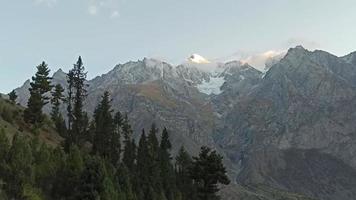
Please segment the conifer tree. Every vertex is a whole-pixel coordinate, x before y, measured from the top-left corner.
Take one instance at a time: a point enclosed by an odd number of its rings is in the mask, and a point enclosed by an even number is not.
[[[37,70],[36,74],[32,78],[32,82],[30,83],[31,87],[29,90],[30,92],[30,97],[28,101],[27,107],[24,112],[24,120],[29,123],[39,126],[43,122],[44,118],[42,111],[43,106],[47,104],[49,98],[43,95],[46,93],[50,91],[51,91],[52,86],[50,84],[51,77],[50,79],[49,74],[50,71],[46,63],[42,62],[38,67],[37,65]]]
[[[110,154],[111,142],[111,138],[113,137],[114,133],[114,122],[112,116],[111,100],[109,94],[109,92],[105,92],[103,96],[101,101],[97,107],[94,112],[95,128],[95,133],[94,137],[93,146],[94,153],[97,153],[102,156],[108,158]]]
[[[93,200],[97,199],[101,199],[100,195],[104,188],[103,187],[102,183],[104,179],[104,174],[102,165],[102,161],[99,157],[95,156],[91,158],[90,158],[86,161],[84,169],[82,173],[81,172],[80,182],[78,186],[78,191],[76,199],[93,199]]]
[[[87,132],[87,128],[89,125],[88,116],[83,110],[84,101],[87,95],[86,87],[88,86],[85,83],[87,74],[84,67],[81,57],[79,57],[77,61],[73,68],[69,72],[67,76],[68,80],[68,94],[67,103],[68,127],[68,131],[65,142],[65,149],[68,150],[68,147],[74,144],[80,145],[81,140],[88,139],[84,137],[86,137]]]
[[[69,150],[65,158],[66,158],[63,164],[57,174],[58,179],[57,180],[54,187],[54,196],[58,198],[59,199],[75,199],[77,195],[77,193],[80,183],[80,178],[83,171],[85,167],[84,162],[83,156],[78,147],[74,145],[70,146]]]
[[[62,115],[60,111],[60,106],[65,100],[64,93],[63,95],[64,90],[62,86],[60,84],[56,84],[54,88],[54,91],[52,91],[52,100],[51,98],[52,109],[50,115],[51,113],[51,118],[55,125],[57,130],[61,136],[65,136],[66,126],[65,127],[65,122]]]
[[[169,139],[169,135],[167,130],[165,127],[162,132],[161,140],[160,145],[159,159],[160,165],[160,176],[165,195],[168,200],[173,200],[175,197],[177,192],[176,189],[175,180],[175,176],[173,166],[171,162],[172,157],[171,156],[170,151],[172,147],[171,143]]]
[[[14,104],[16,103],[17,96],[18,97],[15,90],[12,90],[8,95],[9,97],[9,99],[13,105]]]
[[[219,199],[216,193],[219,191],[218,184],[223,184],[228,185],[230,182],[226,174],[227,172],[222,162],[223,157],[215,152],[217,151],[212,151],[209,147],[203,146],[200,153],[198,157],[193,157],[193,163],[192,167],[190,171],[191,178],[194,180],[194,184],[197,188],[198,198],[202,200],[212,200]]]
[[[68,96],[66,101],[67,105],[67,109],[68,125],[68,130],[70,130],[72,129],[73,117],[73,105],[74,87],[74,75],[73,70],[70,70],[67,75],[68,91]]]
[[[114,119],[113,126],[114,124],[114,129],[113,133],[111,137],[110,148],[110,157],[112,162],[116,167],[118,163],[119,163],[121,154],[121,143],[122,125],[122,120],[123,120],[120,112],[118,111],[115,115],[113,121]]]
[[[63,92],[65,92],[64,91],[63,87],[59,84],[58,84],[54,86],[54,91],[51,92],[52,97],[51,102],[52,106],[51,115],[52,120],[55,122],[59,119],[61,115],[60,111],[60,107],[61,103],[65,100]],[[62,116],[61,118],[63,118]]]
[[[190,170],[192,166],[192,162],[193,162],[191,157],[184,148],[183,145],[180,149],[176,158],[175,167],[177,182],[176,184],[180,192],[181,192],[182,200],[197,200],[195,187],[193,186],[193,182],[190,176]]]
[[[132,138],[132,129],[130,124],[129,123],[128,117],[127,114],[126,114],[122,122],[122,131],[124,138],[124,142],[123,140],[124,145],[124,149],[122,161],[126,165],[129,170],[134,170],[134,165],[136,154],[135,143]]]
[[[31,148],[28,143],[24,137],[17,134],[14,136],[13,143],[9,151],[8,160],[9,171],[7,175],[7,183],[6,187],[9,194],[12,194],[15,199],[19,199],[22,198],[22,195],[25,185],[29,184],[33,184],[33,174],[34,176],[33,169],[31,164],[33,161],[33,156],[31,150]]]
[[[151,187],[153,183],[150,182],[150,162],[153,160],[150,160],[148,143],[146,135],[144,130],[143,128],[142,133],[139,142],[137,153],[137,185],[135,186],[136,192],[137,194],[138,192],[138,199],[143,200],[150,199],[154,199],[154,196],[152,187]]]
[[[116,172],[115,178],[116,182],[116,184],[120,186],[121,190],[121,195],[123,196],[119,199],[134,200],[136,199],[136,196],[133,190],[132,179],[133,178],[129,176],[130,171],[127,168],[123,163],[120,163]]]
[[[160,153],[159,144],[157,137],[158,130],[155,125],[154,122],[151,126],[151,128],[147,138],[148,152],[148,156],[149,160],[148,162],[149,172],[148,170],[149,182],[151,183],[153,191],[153,195],[157,197],[157,198],[163,195],[162,183],[160,178],[160,166],[159,157]]]
[[[87,95],[86,87],[87,87],[85,83],[87,74],[84,67],[81,57],[79,56],[77,63],[76,64],[75,63],[73,68],[74,84],[73,86],[75,91],[73,106],[73,116],[72,133],[74,136],[74,143],[79,144],[79,140],[84,138],[85,136],[88,121],[86,113],[83,111],[83,107],[84,101]]]

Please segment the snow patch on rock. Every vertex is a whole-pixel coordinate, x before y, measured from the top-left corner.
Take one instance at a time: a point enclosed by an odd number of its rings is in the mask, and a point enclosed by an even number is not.
[[[205,79],[202,83],[197,85],[197,88],[199,91],[208,95],[214,94],[217,95],[221,93],[222,92],[220,88],[224,84],[225,80],[224,77],[216,76],[214,77],[210,77],[210,78],[207,82]]]

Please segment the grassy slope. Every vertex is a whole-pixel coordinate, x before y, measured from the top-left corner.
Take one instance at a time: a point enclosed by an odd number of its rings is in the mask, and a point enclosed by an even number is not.
[[[39,129],[40,130],[35,130],[28,125],[24,122],[22,117],[24,108],[20,106],[12,104],[7,100],[0,98],[0,130],[3,129],[10,139],[16,134],[21,134],[26,135],[30,137],[34,137],[34,135],[38,135],[40,139],[49,145],[56,146],[62,141],[62,138],[58,135],[54,129],[52,124],[51,124],[50,120],[46,120],[44,124],[43,128]]]

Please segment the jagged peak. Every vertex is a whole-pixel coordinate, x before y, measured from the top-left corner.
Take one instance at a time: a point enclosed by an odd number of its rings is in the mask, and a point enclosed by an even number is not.
[[[146,66],[151,67],[155,67],[161,65],[171,65],[166,62],[162,60],[155,58],[150,58],[144,57],[143,62],[144,62]]]
[[[341,59],[342,59],[346,62],[352,64],[356,64],[356,51],[352,52],[346,55],[341,57]]]
[[[288,54],[297,53],[305,53],[310,52],[301,45],[299,45],[293,48],[290,48],[287,53],[288,56]]]
[[[54,74],[54,76],[60,74],[67,74],[60,68],[55,72],[54,72],[53,76]]]

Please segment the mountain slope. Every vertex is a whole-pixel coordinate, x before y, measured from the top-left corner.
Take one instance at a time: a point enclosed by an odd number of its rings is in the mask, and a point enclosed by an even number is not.
[[[310,52],[300,47],[289,50],[285,58],[271,68],[257,88],[247,96],[240,98],[228,116],[230,120],[221,132],[225,133],[219,143],[225,147],[236,164],[241,166],[242,170],[236,180],[243,184],[262,183],[295,192],[299,192],[319,199],[351,199],[356,195],[355,174],[355,168],[356,140],[354,131],[356,127],[354,123],[356,119],[355,110],[356,101],[355,97],[356,91],[352,77],[356,70],[356,66],[351,65],[334,56],[320,51]],[[338,178],[333,178],[336,174]]]
[[[269,70],[264,74],[251,66],[237,61],[226,63],[186,63],[176,66],[154,59],[150,59],[118,65],[108,73],[88,81],[89,86],[86,110],[92,112],[104,90],[108,90],[112,94],[114,109],[128,113],[137,137],[142,127],[148,128],[152,122],[156,122],[161,129],[164,125],[171,128],[172,142],[176,148],[183,144],[192,154],[196,153],[200,145],[210,145],[224,155],[232,181],[246,186],[262,184],[280,190],[303,194],[316,199],[340,199],[351,200],[356,194],[356,133],[356,67],[354,52],[341,58],[323,51],[309,51],[299,46],[289,50],[282,60],[277,60],[268,66]],[[27,101],[26,84],[17,90],[20,104]],[[53,82],[65,84],[65,73],[57,72]]]
[[[34,130],[26,124],[23,120],[23,107],[11,103],[7,100],[0,98],[0,131],[2,130],[11,138],[16,134],[25,135],[31,137],[36,135],[43,141],[52,146],[56,146],[63,140],[54,129],[52,124],[51,124],[50,120],[46,119],[44,127],[38,130]]]

